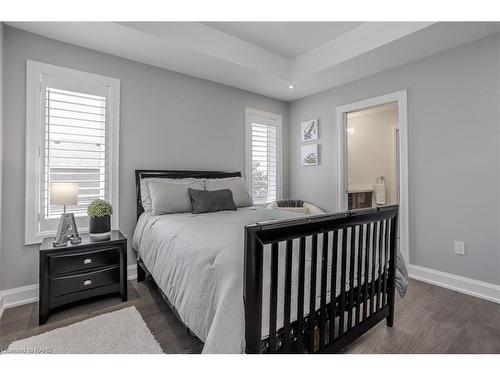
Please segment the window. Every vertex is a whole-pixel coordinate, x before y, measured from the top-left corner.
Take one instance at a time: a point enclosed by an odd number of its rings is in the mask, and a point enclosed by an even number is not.
[[[67,212],[74,212],[80,233],[88,230],[87,206],[92,200],[100,198],[111,202],[114,209],[112,220],[113,229],[118,227],[118,176],[119,80],[32,61],[27,61],[27,135],[25,244],[40,242],[43,237],[55,233],[63,207],[50,204],[50,183],[55,182],[75,182],[79,185],[78,205],[66,207]]]
[[[247,108],[246,113],[246,178],[248,187],[253,199],[256,204],[268,203],[281,198],[282,171],[281,160],[282,119],[281,115],[261,111],[253,109]]]

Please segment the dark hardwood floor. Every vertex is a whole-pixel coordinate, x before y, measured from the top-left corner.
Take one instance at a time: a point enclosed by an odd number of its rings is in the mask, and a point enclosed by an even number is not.
[[[11,342],[75,323],[98,315],[131,306],[135,306],[140,313],[150,330],[162,347],[165,353],[200,353],[204,344],[198,339],[190,335],[169,308],[152,282],[148,281],[141,283],[134,281],[128,281],[128,302],[122,302],[120,296],[103,296],[72,304],[53,311],[45,325],[38,326],[38,304],[34,303],[20,306],[5,310],[0,322],[0,348],[6,349]]]
[[[398,296],[395,326],[389,329],[383,321],[343,351],[347,353],[500,353],[500,305],[427,284],[411,280],[407,297],[402,301]],[[119,297],[100,297],[84,303],[77,303],[53,312],[45,326],[38,326],[38,305],[35,303],[12,308],[5,311],[0,321],[0,348],[5,349],[13,341],[71,324],[97,315],[133,305],[138,309],[149,328],[166,353],[200,353],[203,345],[197,338],[191,336],[170,310],[150,280],[140,284],[132,280],[129,284],[129,302],[122,303]]]

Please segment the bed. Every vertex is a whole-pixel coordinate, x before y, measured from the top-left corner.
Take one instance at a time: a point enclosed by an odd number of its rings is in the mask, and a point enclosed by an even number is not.
[[[383,319],[391,326],[394,318],[395,237],[398,207],[393,206],[372,210],[305,217],[301,214],[258,207],[241,208],[236,211],[226,211],[202,214],[185,213],[164,215],[153,215],[144,212],[141,201],[140,182],[142,178],[156,177],[173,178],[219,178],[240,176],[239,172],[136,170],[138,220],[133,240],[133,248],[137,253],[138,281],[142,281],[147,274],[151,275],[167,302],[190,331],[204,342],[203,353],[302,353],[337,352]]]

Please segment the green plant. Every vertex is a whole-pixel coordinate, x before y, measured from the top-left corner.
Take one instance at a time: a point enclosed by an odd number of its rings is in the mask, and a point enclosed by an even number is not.
[[[88,216],[93,218],[98,217],[110,216],[113,212],[113,209],[111,204],[110,203],[100,199],[96,199],[90,203],[87,210]]]

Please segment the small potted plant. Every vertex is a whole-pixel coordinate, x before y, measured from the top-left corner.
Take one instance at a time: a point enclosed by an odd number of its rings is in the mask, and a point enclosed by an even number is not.
[[[109,238],[111,229],[111,221],[110,219],[113,212],[112,206],[110,203],[100,199],[92,201],[88,207],[87,211],[89,219],[89,234],[91,238],[96,239],[104,239]]]

